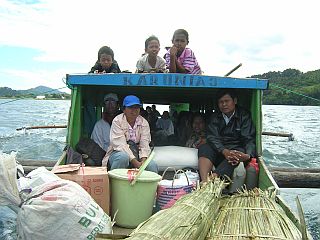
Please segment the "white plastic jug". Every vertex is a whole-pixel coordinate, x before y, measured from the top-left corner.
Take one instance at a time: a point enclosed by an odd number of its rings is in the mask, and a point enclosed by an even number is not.
[[[241,189],[245,182],[246,176],[246,170],[244,167],[244,166],[243,162],[239,162],[241,163],[234,169],[233,177],[232,178],[232,182],[229,189],[229,193],[233,193],[238,191],[236,190],[241,190]]]

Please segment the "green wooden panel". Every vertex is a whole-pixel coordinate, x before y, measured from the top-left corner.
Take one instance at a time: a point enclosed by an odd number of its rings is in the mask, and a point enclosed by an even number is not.
[[[75,146],[78,142],[80,138],[81,134],[81,124],[82,120],[81,115],[81,87],[74,87],[72,90],[71,103],[70,114],[68,130],[67,137],[67,144],[74,148]]]
[[[258,186],[263,190],[273,187],[279,192],[279,188],[277,184],[273,178],[266,165],[262,157],[260,157],[258,158],[259,162],[259,175]]]

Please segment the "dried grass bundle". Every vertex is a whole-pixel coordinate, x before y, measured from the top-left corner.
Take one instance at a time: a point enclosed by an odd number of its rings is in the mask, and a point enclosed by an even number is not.
[[[293,240],[302,238],[299,230],[286,215],[282,208],[275,202],[275,192],[257,190],[253,191],[246,191],[226,198],[218,215],[215,220],[213,225],[209,232],[207,239],[221,240],[232,239],[242,240],[247,239],[263,240],[270,239],[288,239]]]
[[[212,220],[217,213],[219,208],[219,198],[222,190],[226,184],[218,178],[205,184],[202,188],[195,191],[182,197],[170,208],[160,211],[138,226],[130,235],[129,239],[149,240],[154,239],[205,239],[210,227],[212,224]]]

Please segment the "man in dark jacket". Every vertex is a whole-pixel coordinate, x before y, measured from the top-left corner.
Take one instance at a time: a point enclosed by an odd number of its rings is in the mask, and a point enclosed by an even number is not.
[[[245,165],[255,154],[255,128],[252,121],[250,113],[244,109],[236,105],[237,103],[237,99],[232,90],[221,90],[218,95],[218,103],[219,111],[214,112],[209,122],[207,134],[207,144],[200,146],[198,154],[199,162],[198,162],[200,174],[202,181],[207,181],[208,173],[209,175],[214,165],[215,169],[212,176],[223,176],[225,175],[231,178],[234,168],[242,161]]]

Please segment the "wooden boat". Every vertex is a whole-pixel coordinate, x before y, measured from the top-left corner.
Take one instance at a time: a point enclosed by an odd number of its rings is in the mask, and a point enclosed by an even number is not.
[[[123,73],[119,74],[73,74],[67,75],[67,85],[72,90],[71,106],[68,125],[67,144],[74,147],[81,137],[89,137],[95,122],[101,117],[102,109],[103,96],[110,92],[117,93],[120,99],[123,99],[126,95],[133,94],[138,96],[144,103],[161,104],[167,104],[173,106],[177,106],[177,104],[188,104],[190,111],[212,111],[215,107],[215,96],[218,90],[222,88],[231,88],[237,91],[239,105],[244,107],[251,111],[252,116],[256,129],[256,148],[260,169],[258,185],[262,190],[270,188],[275,188],[279,194],[279,188],[269,171],[263,159],[262,152],[262,98],[263,90],[268,89],[268,80],[241,78],[222,77],[199,75],[175,74],[134,74]],[[277,195],[277,202],[296,226],[301,230],[301,226],[295,215],[285,203],[280,195]]]

